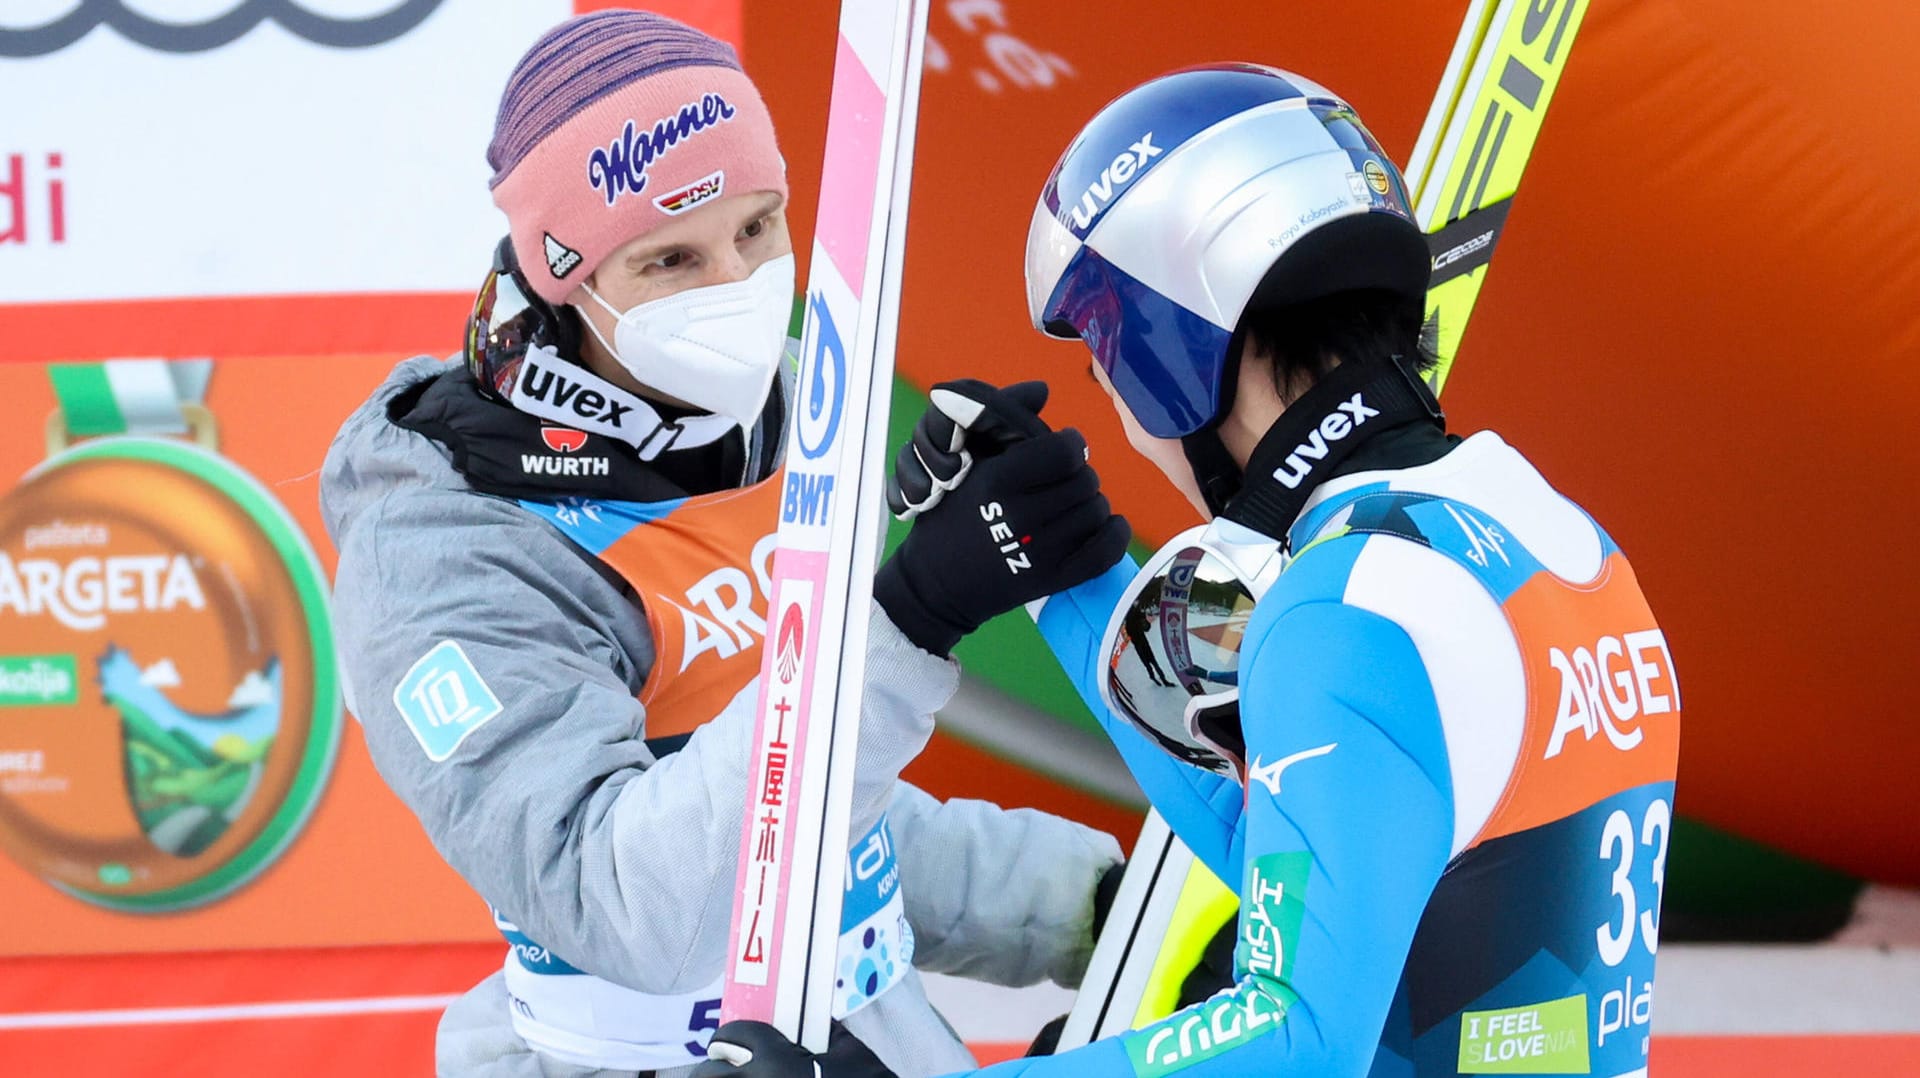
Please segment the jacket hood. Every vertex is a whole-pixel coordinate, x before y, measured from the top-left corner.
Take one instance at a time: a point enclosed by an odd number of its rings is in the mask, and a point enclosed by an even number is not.
[[[422,487],[464,490],[472,489],[452,465],[449,450],[429,438],[395,425],[388,417],[388,402],[407,388],[449,370],[449,361],[421,355],[398,364],[370,397],[351,414],[334,437],[322,467],[320,497],[323,519],[330,537],[338,544],[361,512],[398,487]]]

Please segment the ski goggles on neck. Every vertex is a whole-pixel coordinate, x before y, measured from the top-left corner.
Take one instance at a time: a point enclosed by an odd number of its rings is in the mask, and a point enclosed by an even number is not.
[[[1245,754],[1239,719],[1240,646],[1255,605],[1285,567],[1281,543],[1223,518],[1212,523],[1182,532],[1146,562],[1129,585],[1108,626],[1100,649],[1106,663],[1099,690],[1110,711],[1130,722],[1164,750],[1186,763],[1241,781]]]

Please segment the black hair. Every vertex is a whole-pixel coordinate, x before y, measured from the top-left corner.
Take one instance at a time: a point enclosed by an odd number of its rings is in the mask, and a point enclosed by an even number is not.
[[[1292,400],[1339,362],[1385,361],[1396,355],[1406,357],[1420,373],[1437,365],[1437,323],[1425,323],[1420,305],[1397,293],[1378,289],[1347,290],[1289,305],[1252,307],[1243,315],[1236,339],[1249,341],[1255,351],[1273,357],[1275,384],[1283,400]]]

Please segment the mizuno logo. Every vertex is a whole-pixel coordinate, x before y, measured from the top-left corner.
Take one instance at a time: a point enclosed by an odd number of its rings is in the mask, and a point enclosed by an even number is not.
[[[1089,227],[1095,215],[1140,171],[1144,169],[1150,159],[1163,153],[1162,149],[1151,144],[1153,133],[1149,131],[1114,159],[1100,175],[1083,193],[1078,203],[1070,212],[1074,227],[1083,230]]]
[[[1302,760],[1328,755],[1337,748],[1337,743],[1330,743],[1317,748],[1301,751],[1282,758],[1269,765],[1263,765],[1257,755],[1249,766],[1247,773],[1249,783],[1259,782],[1266,786],[1275,798],[1281,794],[1281,773],[1288,767]]]
[[[1325,459],[1330,451],[1330,443],[1342,440],[1369,418],[1378,416],[1379,412],[1363,403],[1363,393],[1355,393],[1350,400],[1341,404],[1331,413],[1324,417],[1305,442],[1298,444],[1280,467],[1273,472],[1274,478],[1290,489],[1297,489],[1311,472],[1315,463]]]

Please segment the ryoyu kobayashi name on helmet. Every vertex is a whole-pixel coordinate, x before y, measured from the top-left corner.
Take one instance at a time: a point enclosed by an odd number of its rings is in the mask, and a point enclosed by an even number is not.
[[[521,455],[521,467],[524,474],[563,477],[596,477],[609,475],[611,470],[610,458],[603,455],[573,456],[586,446],[589,436],[584,432],[568,428],[542,424],[541,438],[553,454],[527,453]]]
[[[1295,446],[1281,466],[1273,471],[1274,478],[1290,489],[1297,489],[1308,477],[1316,463],[1325,459],[1330,451],[1330,443],[1342,440],[1369,418],[1381,414],[1363,402],[1363,393],[1357,392],[1349,400],[1338,405],[1334,411],[1325,416],[1304,442]]]

